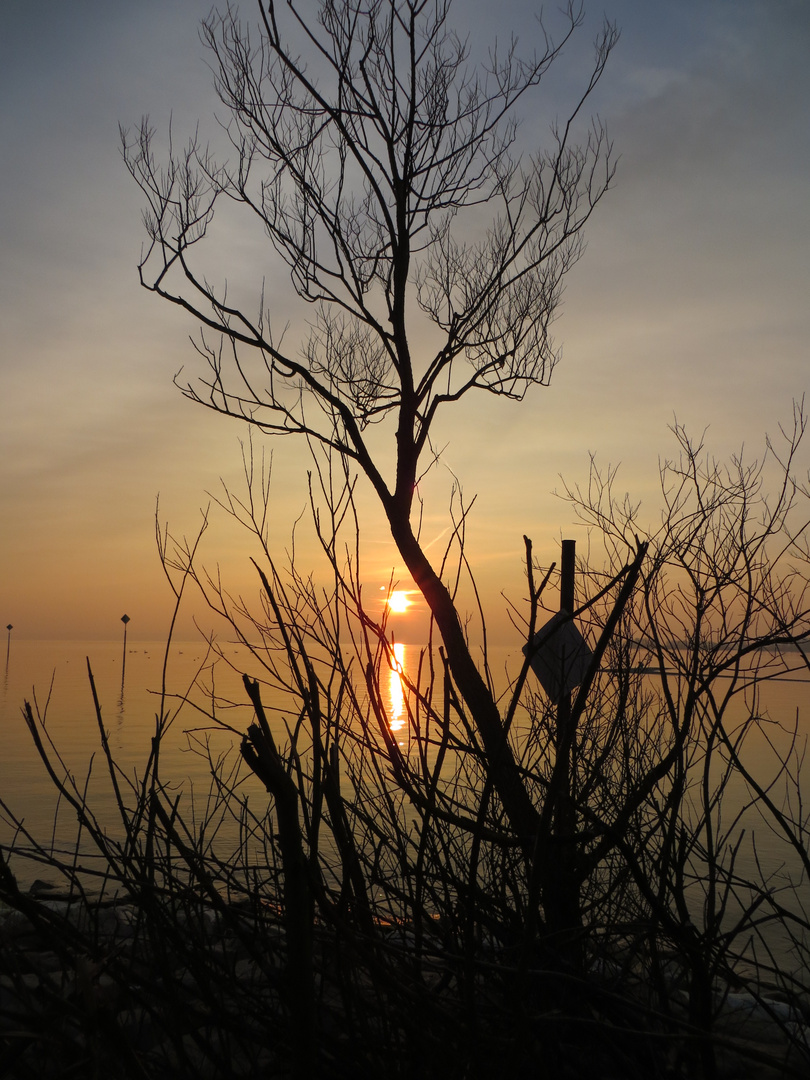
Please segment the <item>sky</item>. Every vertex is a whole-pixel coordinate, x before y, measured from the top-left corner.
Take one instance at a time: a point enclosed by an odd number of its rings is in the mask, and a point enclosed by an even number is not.
[[[590,458],[620,466],[620,483],[655,521],[658,460],[675,452],[670,427],[677,418],[720,458],[744,446],[754,455],[808,389],[810,325],[810,5],[804,0],[603,0],[589,7],[580,36],[564,56],[556,94],[580,86],[603,13],[618,24],[622,36],[592,103],[620,154],[617,179],[586,230],[586,254],[570,273],[555,334],[564,354],[549,388],[534,391],[521,406],[483,398],[464,407],[442,435],[446,444],[427,521],[439,540],[447,527],[446,499],[452,475],[460,478],[467,501],[477,496],[468,531],[469,549],[494,626],[503,628],[501,592],[521,597],[523,534],[530,535],[541,563],[556,558],[561,536],[584,537],[559,493],[564,483],[586,483]],[[171,383],[176,371],[194,372],[193,323],[139,287],[136,268],[143,240],[140,195],[121,160],[117,125],[133,126],[147,113],[160,133],[211,129],[216,104],[198,26],[209,0],[70,0],[4,0],[0,6],[0,460],[0,623],[22,639],[117,638],[126,611],[130,640],[157,640],[166,634],[173,601],[155,549],[155,515],[177,535],[193,536],[220,479],[238,489],[242,428],[184,400]],[[286,440],[273,448],[272,544],[281,556],[306,502],[307,448]],[[535,34],[534,9],[523,0],[455,0],[455,14],[477,43],[513,27],[522,44]],[[248,538],[214,513],[202,556],[245,596],[256,591]],[[364,531],[363,578],[375,592],[393,575],[406,590],[409,585],[370,503]]]

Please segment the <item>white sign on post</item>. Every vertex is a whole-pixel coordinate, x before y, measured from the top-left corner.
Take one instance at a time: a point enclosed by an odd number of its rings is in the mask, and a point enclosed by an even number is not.
[[[523,647],[523,653],[530,658],[531,667],[549,698],[558,703],[565,694],[569,694],[582,682],[592,658],[592,653],[568,612],[562,609],[538,630],[531,643]]]

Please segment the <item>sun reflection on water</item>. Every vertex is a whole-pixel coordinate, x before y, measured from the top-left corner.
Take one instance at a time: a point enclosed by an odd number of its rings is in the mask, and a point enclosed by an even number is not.
[[[405,645],[401,643],[394,643],[392,648],[393,652],[389,681],[389,725],[392,732],[398,732],[405,728],[407,719],[406,715],[403,676],[405,661]]]

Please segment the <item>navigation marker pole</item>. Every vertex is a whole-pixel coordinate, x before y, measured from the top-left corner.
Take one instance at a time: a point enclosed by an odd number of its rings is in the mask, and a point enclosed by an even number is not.
[[[127,625],[131,618],[125,613],[121,618],[121,620],[124,625],[123,651],[122,672],[122,686],[123,684],[124,672],[126,660],[127,630]]]

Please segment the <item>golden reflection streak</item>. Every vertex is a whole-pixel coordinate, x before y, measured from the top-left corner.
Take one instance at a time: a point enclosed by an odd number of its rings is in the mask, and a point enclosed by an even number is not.
[[[392,645],[393,657],[393,665],[390,671],[389,682],[389,727],[392,732],[398,732],[406,726],[406,716],[404,690],[402,675],[404,670],[405,648],[404,644],[397,642]]]

